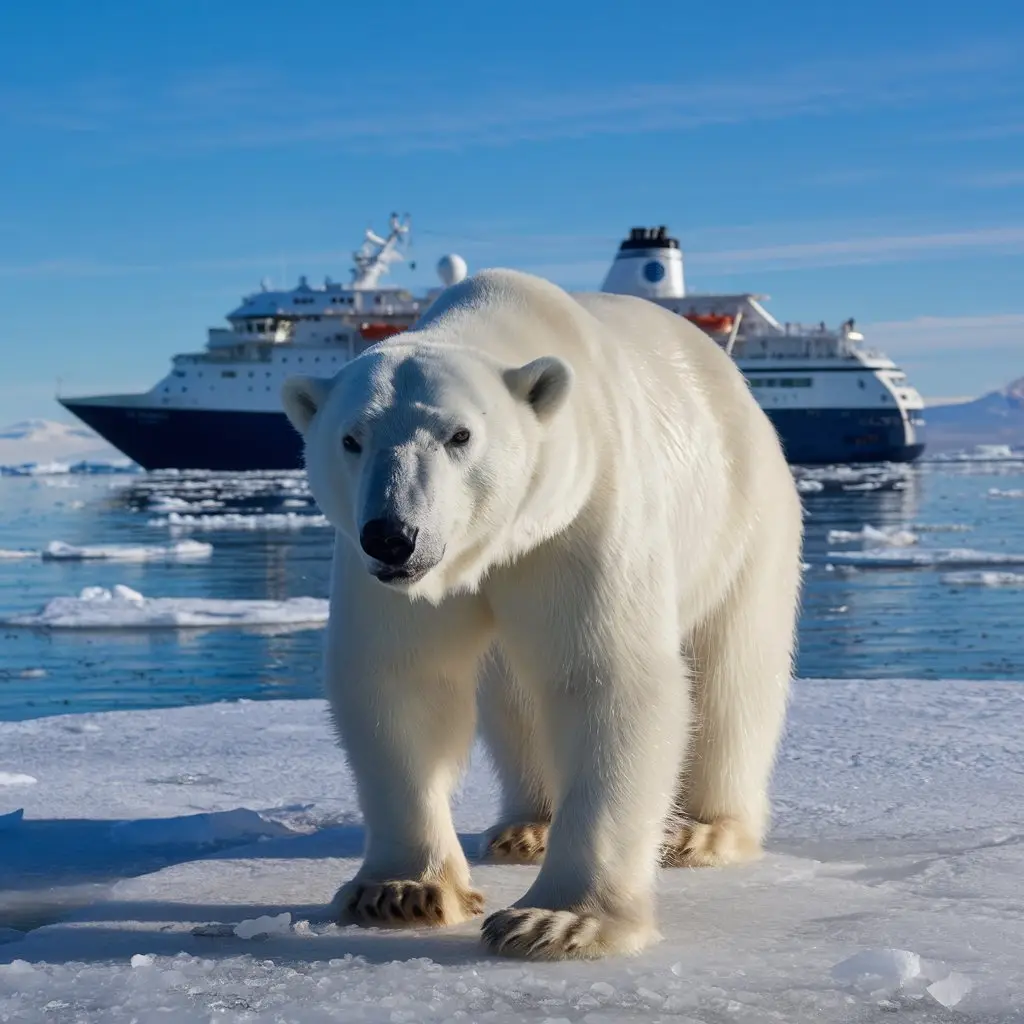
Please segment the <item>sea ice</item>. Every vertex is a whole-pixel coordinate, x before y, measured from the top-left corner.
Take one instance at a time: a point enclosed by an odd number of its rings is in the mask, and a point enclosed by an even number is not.
[[[150,561],[185,561],[204,560],[211,556],[213,549],[211,544],[188,540],[184,540],[166,545],[141,546],[127,545],[109,545],[77,546],[58,541],[52,541],[42,550],[41,555],[44,560],[112,560],[137,562]]]
[[[889,546],[898,547],[911,546],[918,543],[918,536],[911,531],[896,527],[888,527],[878,528],[866,523],[860,530],[853,531],[845,530],[829,530],[827,539],[829,543],[838,543],[863,542],[866,547],[880,547]]]
[[[15,772],[0,771],[0,786],[16,786],[35,784],[38,780],[33,776],[27,774]]]
[[[283,912],[277,915],[265,915],[252,919],[243,920],[234,926],[234,935],[243,939],[251,939],[261,935],[281,935],[288,934],[291,930],[291,912]]]
[[[311,626],[324,624],[328,614],[328,601],[319,598],[299,597],[280,600],[238,600],[203,598],[148,598],[125,585],[116,585],[112,590],[102,587],[85,587],[77,597],[60,597],[52,599],[38,613],[10,616],[4,621],[7,625],[59,629],[194,628],[240,626]]]
[[[242,529],[251,530],[274,529],[299,529],[311,527],[324,527],[330,525],[325,517],[319,514],[281,513],[225,513],[205,515],[197,515],[171,512],[168,516],[156,518],[148,521],[147,525],[155,527],[168,527],[173,531],[188,532],[198,530],[227,530]]]
[[[1024,565],[1024,555],[978,551],[970,549],[920,549],[913,551],[875,549],[860,551],[829,551],[826,556],[832,565],[852,565],[864,568],[926,568],[953,565],[968,567],[1011,565]]]

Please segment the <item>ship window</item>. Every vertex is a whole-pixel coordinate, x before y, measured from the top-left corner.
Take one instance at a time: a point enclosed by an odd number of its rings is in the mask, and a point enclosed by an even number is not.
[[[784,387],[810,387],[812,383],[811,378],[781,378],[779,381],[779,386]]]
[[[175,370],[174,373],[175,376],[182,378],[186,376],[185,372],[180,370]]]
[[[237,376],[236,371],[230,370],[221,370],[221,376],[225,378],[233,378]]]

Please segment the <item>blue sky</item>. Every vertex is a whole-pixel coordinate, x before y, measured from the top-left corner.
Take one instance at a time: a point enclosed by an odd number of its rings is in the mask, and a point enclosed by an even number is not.
[[[202,347],[206,331],[262,279],[347,278],[351,251],[370,222],[382,229],[391,209],[413,212],[416,271],[402,270],[394,279],[426,288],[441,253],[455,249],[474,267],[503,264],[533,270],[569,287],[598,287],[620,237],[634,224],[667,224],[683,243],[691,289],[763,291],[779,319],[837,323],[850,315],[901,363],[929,397],[978,393],[1024,374],[1024,5],[1017,3],[819,2],[701,4],[543,3],[347,4],[166,0],[149,3],[58,0],[45,5],[7,4],[0,13],[0,115],[5,143],[0,169],[0,294],[5,312],[0,424],[32,415],[59,417],[52,397],[58,376],[67,392],[146,389],[166,372],[171,354]]]

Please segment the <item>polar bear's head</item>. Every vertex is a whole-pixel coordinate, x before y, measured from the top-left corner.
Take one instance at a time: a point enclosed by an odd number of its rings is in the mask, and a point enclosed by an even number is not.
[[[285,381],[281,397],[288,417],[305,438],[306,464],[312,493],[328,518],[359,550],[367,571],[384,583],[436,601],[451,589],[475,585],[492,560],[502,556],[502,545],[531,489],[543,440],[571,388],[572,370],[557,357],[543,357],[517,367],[503,366],[477,349],[413,339],[374,346],[346,365],[332,381],[298,376]]]

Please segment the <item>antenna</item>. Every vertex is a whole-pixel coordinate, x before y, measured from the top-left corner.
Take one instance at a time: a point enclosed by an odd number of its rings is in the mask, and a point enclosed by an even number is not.
[[[363,243],[357,251],[353,253],[352,289],[371,289],[377,287],[379,278],[388,271],[390,264],[405,259],[399,247],[407,244],[410,231],[410,219],[407,213],[403,221],[396,213],[392,213],[389,219],[389,235],[384,239],[368,228],[365,232]]]

